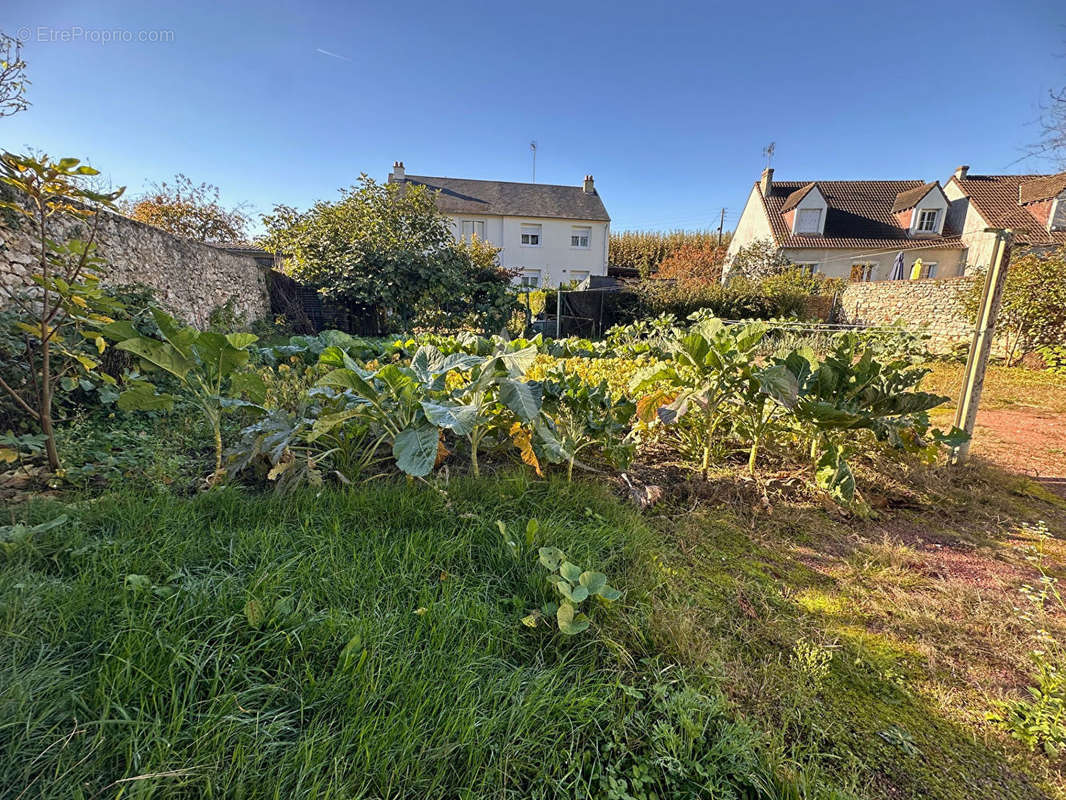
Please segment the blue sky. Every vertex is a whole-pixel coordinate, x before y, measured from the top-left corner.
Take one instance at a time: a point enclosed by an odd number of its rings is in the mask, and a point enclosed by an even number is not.
[[[970,163],[972,172],[1037,172],[1053,166],[1035,159],[1013,164],[1038,134],[1039,106],[1049,89],[1066,85],[1066,4],[1059,0],[818,3],[776,2],[715,4],[382,2],[356,3],[187,2],[162,8],[139,2],[81,3],[6,0],[0,12],[0,30],[25,37],[33,108],[0,122],[0,146],[84,157],[134,194],[177,172],[219,185],[226,201],[263,213],[279,202],[303,208],[354,182],[361,171],[383,181],[393,160],[404,160],[409,173],[529,181],[531,139],[538,142],[537,181],[575,185],[592,172],[616,228],[712,227],[725,206],[730,228],[763,164],[763,145],[775,140],[778,179],[947,178],[958,163]],[[171,41],[137,41],[142,32],[166,31]],[[112,31],[128,31],[133,41],[100,41]]]

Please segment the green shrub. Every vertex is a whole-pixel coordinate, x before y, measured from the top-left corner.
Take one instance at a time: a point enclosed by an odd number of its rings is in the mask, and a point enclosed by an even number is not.
[[[1066,345],[1054,345],[1041,348],[1037,351],[1043,360],[1046,369],[1056,374],[1066,375]]]

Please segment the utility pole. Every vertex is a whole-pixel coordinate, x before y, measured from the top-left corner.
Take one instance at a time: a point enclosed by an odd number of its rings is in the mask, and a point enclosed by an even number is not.
[[[536,168],[536,160],[537,142],[534,140],[530,142],[530,149],[532,153],[532,178],[531,182],[535,184]]]
[[[996,330],[996,321],[1007,276],[1013,233],[1010,229],[985,228],[985,232],[994,233],[996,237],[991,263],[986,279],[973,338],[969,352],[954,424],[969,436],[965,442],[952,451],[951,464],[962,465],[966,462],[973,433],[988,360]]]
[[[717,247],[720,249],[722,245],[724,222],[724,218],[726,209],[722,207],[720,217],[720,223],[718,227],[718,238]]]

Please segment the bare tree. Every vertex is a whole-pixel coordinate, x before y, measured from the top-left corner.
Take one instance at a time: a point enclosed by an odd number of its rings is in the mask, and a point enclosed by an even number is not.
[[[1041,123],[1042,131],[1042,139],[1033,147],[1033,154],[1046,156],[1056,161],[1061,168],[1066,169],[1066,86],[1061,89],[1049,91],[1049,101],[1042,107]]]
[[[26,77],[26,64],[21,55],[21,42],[17,39],[0,32],[0,117],[9,116],[26,109],[30,105],[26,97],[26,89],[30,83]]]

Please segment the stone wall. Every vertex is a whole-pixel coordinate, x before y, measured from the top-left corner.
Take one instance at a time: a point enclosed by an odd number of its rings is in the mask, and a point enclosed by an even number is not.
[[[114,286],[143,284],[152,288],[159,303],[180,318],[199,327],[206,327],[211,311],[233,298],[235,313],[249,322],[262,318],[270,313],[270,301],[265,270],[249,256],[231,254],[220,249],[192,241],[116,214],[103,212],[97,233],[97,251],[110,265],[102,277],[105,283]],[[35,266],[37,256],[29,232],[29,220],[11,221],[12,214],[0,218],[0,281],[11,281],[11,274]],[[87,234],[85,221],[63,223],[62,237],[84,238]]]
[[[878,281],[849,283],[841,294],[836,312],[836,319],[841,322],[868,325],[884,325],[901,321],[909,327],[926,329],[931,336],[929,347],[935,353],[948,353],[957,345],[971,342],[974,325],[968,321],[960,298],[970,287],[974,279],[967,276],[948,279]]]

